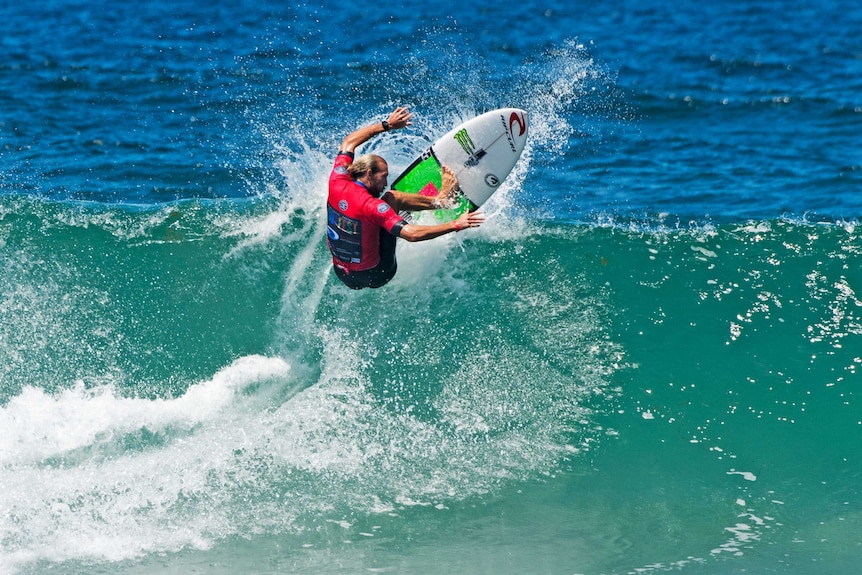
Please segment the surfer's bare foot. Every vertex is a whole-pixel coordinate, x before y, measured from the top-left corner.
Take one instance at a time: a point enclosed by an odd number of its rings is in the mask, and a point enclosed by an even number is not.
[[[453,170],[447,166],[442,166],[442,177],[441,190],[437,197],[437,203],[442,206],[451,205],[456,198],[458,191],[460,190],[457,177]]]

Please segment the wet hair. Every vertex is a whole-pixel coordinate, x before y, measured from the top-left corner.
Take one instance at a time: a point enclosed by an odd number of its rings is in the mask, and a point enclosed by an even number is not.
[[[369,169],[374,173],[382,171],[385,160],[381,157],[375,154],[364,154],[353,161],[348,168],[348,172],[352,179],[362,178]]]

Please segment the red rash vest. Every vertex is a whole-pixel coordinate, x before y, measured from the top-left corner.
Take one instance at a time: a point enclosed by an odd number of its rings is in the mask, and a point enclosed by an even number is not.
[[[388,233],[398,236],[406,221],[388,204],[380,199],[374,198],[363,184],[352,179],[346,170],[353,160],[353,154],[340,152],[335,159],[334,167],[329,180],[329,190],[327,206],[327,244],[332,254],[334,264],[351,271],[360,271],[372,269],[380,263],[379,242],[380,228],[384,228]]]

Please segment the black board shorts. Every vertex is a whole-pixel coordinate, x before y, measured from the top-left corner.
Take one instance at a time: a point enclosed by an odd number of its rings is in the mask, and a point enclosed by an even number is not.
[[[380,250],[380,261],[377,266],[369,270],[357,271],[351,271],[336,265],[334,269],[336,276],[348,287],[356,290],[366,288],[379,288],[386,284],[394,277],[397,270],[397,264],[395,256],[395,251],[397,236],[389,233],[381,227],[379,240]]]

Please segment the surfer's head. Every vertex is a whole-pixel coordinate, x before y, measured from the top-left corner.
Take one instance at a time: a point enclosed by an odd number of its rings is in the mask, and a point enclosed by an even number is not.
[[[375,154],[364,154],[353,161],[348,168],[349,175],[355,180],[363,182],[373,194],[378,195],[384,191],[388,183],[388,164],[383,158]]]
[[[355,159],[348,168],[348,172],[353,179],[359,179],[366,175],[369,170],[374,173],[377,173],[387,166],[383,158],[375,154],[364,154]]]

